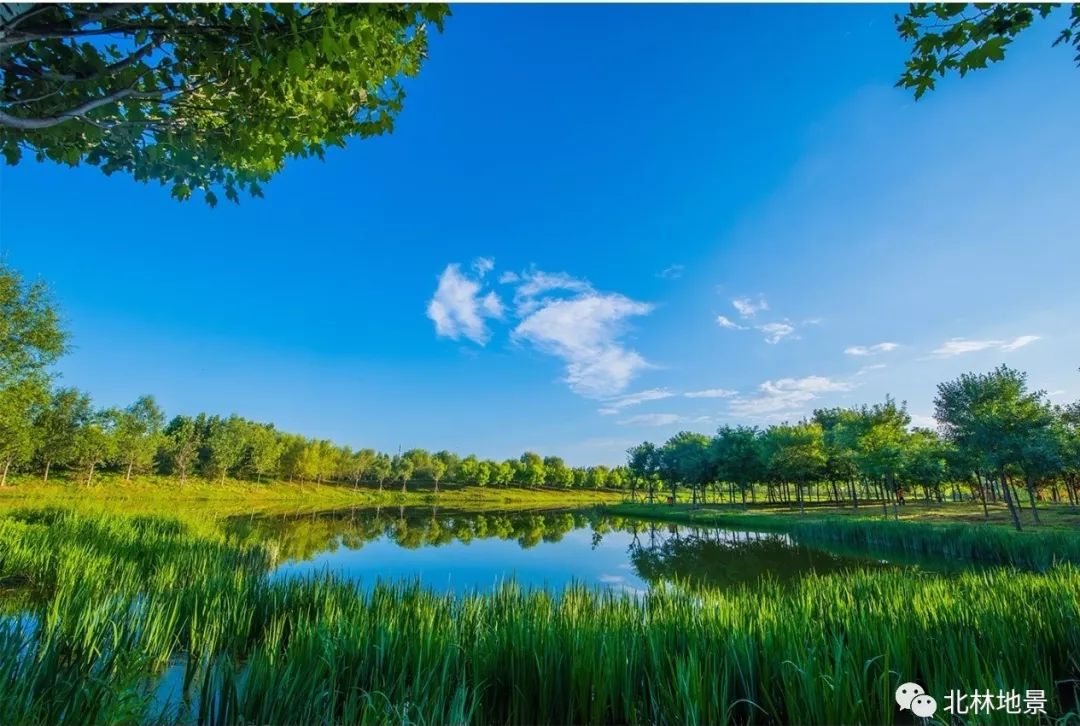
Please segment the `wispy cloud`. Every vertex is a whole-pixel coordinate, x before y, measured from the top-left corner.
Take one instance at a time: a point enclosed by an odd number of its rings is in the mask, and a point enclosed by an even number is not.
[[[620,420],[619,423],[625,425],[650,426],[664,426],[679,423],[685,421],[684,417],[673,413],[648,413],[646,414],[640,414]]]
[[[599,413],[606,415],[613,415],[625,408],[635,406],[646,402],[667,399],[677,394],[665,389],[656,388],[642,391],[617,397],[609,400],[603,408],[599,409]]]
[[[715,322],[722,327],[727,329],[740,330],[745,330],[746,327],[736,323],[726,316],[724,315],[718,315]]]
[[[490,268],[491,260],[479,257],[472,267],[478,272],[474,278],[465,275],[458,264],[448,264],[441,275],[434,295],[427,306],[427,316],[434,322],[437,335],[457,340],[464,337],[480,345],[486,344],[491,334],[484,320],[502,318],[504,312],[502,302],[495,292],[482,294],[481,278]]]
[[[742,297],[731,300],[732,305],[745,324],[737,322],[726,315],[720,314],[715,319],[716,324],[725,329],[742,331],[753,329],[762,333],[765,341],[770,344],[776,344],[788,337],[798,338],[795,334],[798,325],[808,325],[820,323],[818,319],[806,320],[797,324],[786,318],[779,321],[760,323],[753,322],[758,313],[769,310],[769,305],[765,297],[759,295],[756,300],[749,297]]]
[[[728,398],[737,395],[738,392],[734,390],[721,388],[715,388],[696,391],[685,392],[683,395],[688,398]]]
[[[756,301],[748,297],[744,297],[736,298],[731,301],[737,312],[744,318],[752,318],[759,312],[770,309],[764,296],[759,295]]]
[[[638,353],[621,342],[629,318],[649,314],[653,308],[651,304],[635,301],[621,294],[596,292],[587,282],[562,273],[552,274],[532,270],[523,276],[514,298],[518,315],[522,318],[513,332],[514,339],[529,342],[539,350],[562,359],[566,368],[566,381],[574,391],[586,397],[603,398],[621,394],[636,375],[651,365]]]
[[[943,358],[953,357],[965,354],[990,350],[1000,350],[1006,352],[1011,352],[1028,345],[1040,339],[1040,336],[1032,335],[1024,335],[1008,341],[999,340],[952,338],[930,353],[932,357]]]
[[[682,276],[685,269],[684,265],[680,264],[673,264],[656,274],[657,277],[664,279],[677,279]]]
[[[770,344],[774,344],[778,343],[783,339],[791,335],[795,332],[795,327],[788,323],[782,322],[767,323],[756,328],[765,334],[765,341]]]
[[[898,343],[890,342],[883,342],[868,346],[850,346],[844,350],[844,354],[855,356],[869,356],[881,353],[891,352],[899,347]]]
[[[855,387],[850,383],[821,376],[808,376],[803,378],[786,378],[765,381],[759,386],[757,395],[749,397],[737,397],[732,399],[729,408],[733,415],[750,418],[766,416],[778,417],[795,415],[806,412],[807,405],[825,393],[850,391]]]
[[[862,366],[856,373],[856,375],[864,375],[869,372],[886,368],[886,364],[882,363],[873,364]]]
[[[1002,345],[1001,348],[1003,351],[1010,352],[1026,346],[1040,339],[1040,336],[1032,335],[1022,335]]]

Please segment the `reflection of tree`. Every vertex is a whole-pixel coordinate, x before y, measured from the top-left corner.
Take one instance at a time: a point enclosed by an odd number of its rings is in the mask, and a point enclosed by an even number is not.
[[[472,513],[436,508],[396,508],[388,509],[356,509],[290,516],[253,516],[227,520],[227,535],[238,542],[260,542],[279,552],[278,560],[303,560],[344,547],[356,550],[381,537],[408,549],[495,538],[516,543],[523,549],[560,541],[571,530],[589,528],[595,548],[609,532],[622,532],[630,535],[629,557],[639,577],[653,585],[678,582],[696,586],[727,587],[759,579],[763,572],[782,581],[796,578],[810,569],[825,573],[851,566],[852,558],[793,544],[783,536],[696,528],[571,511],[533,511]],[[861,567],[872,566],[865,554],[858,554]]]
[[[596,532],[613,531],[615,521],[620,529],[627,526],[623,519],[613,520],[595,515],[563,511],[537,512],[503,512],[478,514],[449,510],[401,507],[386,511],[381,508],[340,510],[299,515],[255,516],[235,518],[226,521],[226,531],[230,538],[239,542],[259,542],[273,545],[279,553],[279,559],[306,560],[324,552],[331,552],[342,546],[355,550],[382,536],[402,547],[412,549],[428,546],[441,546],[455,541],[467,544],[477,539],[496,538],[507,541],[515,541],[523,548],[531,548],[543,542],[559,542],[570,530],[591,525]]]
[[[648,544],[630,545],[630,559],[639,576],[652,585],[663,583],[685,583],[692,587],[708,586],[724,588],[756,580],[765,572],[776,580],[787,581],[802,576],[810,569],[823,574],[851,567],[851,560],[822,551],[790,543],[786,538],[777,535],[719,530],[671,529],[666,534],[650,527]]]

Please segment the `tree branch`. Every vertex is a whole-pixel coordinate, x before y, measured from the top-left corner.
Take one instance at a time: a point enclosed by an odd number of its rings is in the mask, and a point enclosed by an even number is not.
[[[5,126],[22,130],[38,130],[53,127],[74,118],[82,117],[94,109],[116,102],[128,97],[147,98],[158,96],[161,92],[137,92],[132,88],[127,88],[96,99],[93,99],[62,113],[47,117],[39,118],[22,118],[8,114],[0,109],[0,126]]]

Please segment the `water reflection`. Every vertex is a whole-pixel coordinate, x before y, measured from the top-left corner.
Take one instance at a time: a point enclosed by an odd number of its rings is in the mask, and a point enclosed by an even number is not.
[[[228,521],[228,533],[237,540],[265,542],[277,551],[275,577],[288,578],[332,571],[369,586],[379,579],[414,578],[433,588],[459,592],[487,588],[511,578],[524,585],[557,588],[574,581],[605,588],[636,592],[663,584],[730,587],[767,577],[784,582],[809,573],[896,566],[866,553],[840,553],[800,544],[781,534],[690,527],[575,511],[472,513],[445,509],[402,507],[321,512],[295,516],[255,516]]]

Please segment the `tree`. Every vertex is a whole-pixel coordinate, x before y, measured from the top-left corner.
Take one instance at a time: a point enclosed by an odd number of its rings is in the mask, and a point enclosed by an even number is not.
[[[366,448],[358,451],[351,455],[350,460],[350,466],[354,488],[358,488],[360,483],[366,474],[374,467],[376,459],[378,455],[374,449]]]
[[[650,442],[644,442],[627,450],[627,465],[631,487],[631,499],[635,500],[636,488],[637,483],[644,483],[647,489],[650,503],[654,500],[656,484],[660,472],[661,464],[659,452],[654,444]]]
[[[935,415],[946,437],[958,447],[978,454],[997,475],[1016,530],[1022,530],[1018,507],[1012,495],[1008,469],[1024,464],[1026,447],[1043,435],[1052,425],[1053,417],[1041,391],[1027,391],[1027,375],[1003,365],[988,374],[967,373],[954,380],[939,384],[935,405]]]
[[[436,494],[439,490],[439,482],[448,470],[448,466],[445,460],[435,455],[428,463],[427,470],[434,483]]]
[[[146,470],[150,468],[160,444],[161,431],[164,425],[164,414],[151,396],[142,396],[133,404],[117,414],[116,423],[116,454],[126,471],[124,480],[130,480],[133,472]]]
[[[208,476],[217,476],[223,485],[226,477],[242,463],[247,444],[245,422],[237,416],[231,416],[227,419],[216,418],[210,419],[205,444],[207,453],[206,464],[206,472]]]
[[[139,180],[171,185],[172,195],[182,201],[200,189],[211,206],[218,190],[235,202],[241,190],[261,197],[261,187],[292,157],[322,156],[327,147],[344,145],[349,137],[367,138],[391,131],[404,99],[402,78],[416,75],[426,55],[428,23],[439,29],[449,10],[444,5],[164,4],[64,4],[30,5],[0,28],[4,93],[0,99],[0,148],[11,165],[27,150],[38,159],[74,165],[84,162],[100,166],[105,173],[124,172]]]
[[[710,454],[715,475],[719,481],[725,481],[738,488],[742,495],[742,500],[745,505],[747,491],[752,489],[752,484],[764,478],[764,465],[759,431],[755,428],[742,426],[738,427],[722,426],[710,444]],[[732,488],[731,498],[734,503],[734,492]]]
[[[935,87],[936,79],[955,72],[962,77],[972,70],[985,68],[989,64],[1003,60],[1008,46],[1018,34],[1029,28],[1037,18],[1044,19],[1053,11],[1057,3],[1022,4],[1008,3],[968,4],[964,3],[912,3],[905,15],[896,15],[895,20],[900,37],[912,44],[912,54],[905,66],[905,70],[896,85],[913,90],[916,99]],[[1053,45],[1069,43],[1077,50],[1076,62],[1080,63],[1080,5],[1070,5],[1069,25],[1061,31]]]
[[[902,464],[902,478],[905,484],[913,488],[921,485],[928,498],[932,490],[940,500],[941,496],[940,488],[949,474],[948,457],[948,448],[934,431],[924,428],[917,428],[907,437]]]
[[[43,481],[47,483],[52,465],[68,466],[73,462],[75,455],[75,439],[79,426],[91,416],[92,408],[89,397],[72,388],[64,388],[56,391],[51,397],[47,405],[42,408],[34,424],[39,436],[37,456],[43,467]]]
[[[545,482],[548,486],[565,488],[571,486],[573,482],[573,474],[571,469],[567,466],[562,458],[557,456],[548,456],[543,459],[543,463]]]
[[[380,492],[383,490],[384,482],[392,475],[392,465],[390,457],[386,454],[380,453],[375,458],[372,463],[371,470],[372,476],[378,483]]]
[[[250,423],[245,437],[248,444],[248,461],[251,471],[255,474],[257,481],[261,482],[264,475],[277,471],[283,454],[285,443],[271,424]]]
[[[34,425],[34,421],[48,398],[48,391],[44,376],[32,375],[4,384],[0,384],[0,486],[5,486],[10,470],[29,461],[38,445],[40,432]]]
[[[38,444],[37,435],[33,422],[41,407],[47,402],[49,379],[47,369],[66,349],[66,335],[60,328],[57,314],[44,284],[40,282],[27,284],[15,271],[0,262],[0,486],[5,485],[11,468],[29,460]]]
[[[697,487],[702,486],[710,479],[711,469],[711,461],[709,455],[709,438],[701,434],[684,431],[678,433],[666,442],[660,450],[661,473],[671,487],[673,501],[676,495],[677,485],[681,483],[691,488],[692,498],[696,501]]]
[[[519,465],[517,469],[517,479],[522,485],[534,487],[543,485],[545,478],[545,468],[543,459],[539,454],[532,452],[524,452],[519,459]]]
[[[412,459],[406,456],[395,456],[392,461],[391,467],[393,479],[401,482],[402,490],[402,494],[406,494],[406,487],[407,483],[413,474],[415,465]]]
[[[805,514],[804,491],[807,484],[821,473],[826,463],[822,428],[818,423],[805,421],[795,425],[783,424],[770,427],[763,436],[763,448],[766,453],[768,465],[782,482],[794,482],[801,515]]]
[[[174,472],[178,472],[182,483],[186,480],[192,465],[196,461],[202,441],[202,432],[195,419],[188,416],[175,416],[164,429],[166,455]]]
[[[74,441],[74,460],[76,465],[85,476],[85,484],[90,485],[97,467],[114,456],[116,448],[115,423],[118,411],[113,410],[94,412],[79,424]]]
[[[904,404],[897,406],[893,399],[887,398],[885,402],[863,410],[866,422],[856,442],[856,464],[865,475],[883,486],[882,508],[887,518],[886,500],[892,498],[894,518],[899,519],[896,506],[901,492],[899,479],[904,463],[908,441],[908,430],[911,420]]]
[[[45,285],[41,282],[27,283],[11,268],[0,262],[0,386],[6,386],[40,374],[66,351],[66,333],[59,327],[59,320]]]

